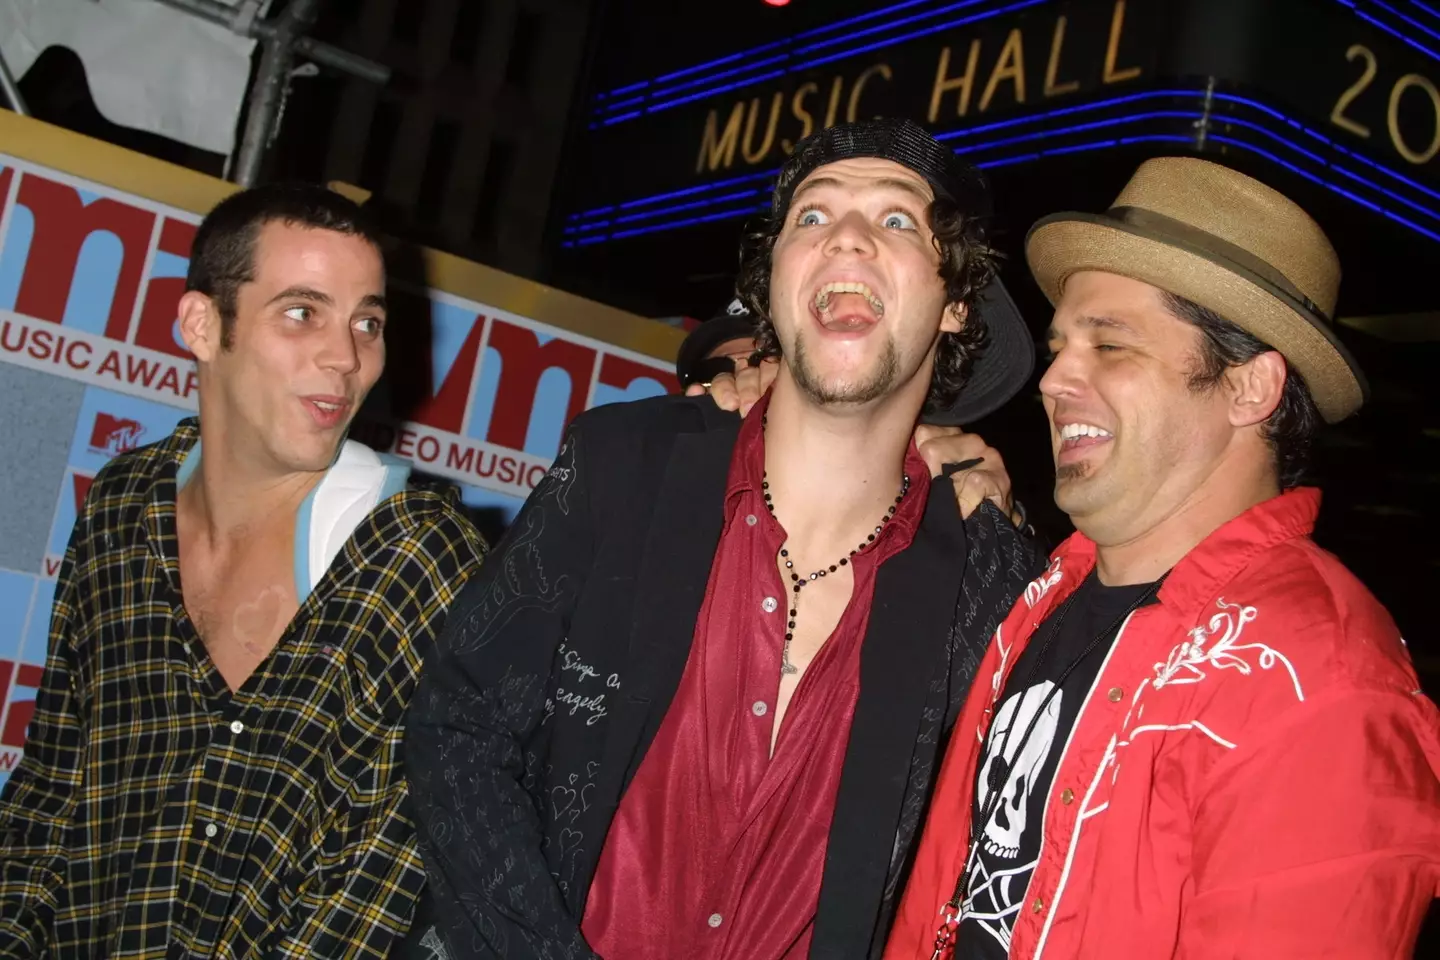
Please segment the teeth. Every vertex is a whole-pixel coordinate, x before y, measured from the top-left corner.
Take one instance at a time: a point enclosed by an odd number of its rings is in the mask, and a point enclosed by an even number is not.
[[[847,293],[858,294],[866,297],[878,319],[884,316],[884,304],[864,282],[832,282],[824,285],[816,292],[815,302],[817,309],[823,314],[828,310],[830,295],[837,293]]]
[[[340,404],[336,404],[319,401],[313,401],[317,407],[327,412],[334,411],[340,409]]]
[[[1094,425],[1079,423],[1071,423],[1063,426],[1060,430],[1060,435],[1062,440],[1076,439],[1082,437],[1112,437],[1111,433]]]

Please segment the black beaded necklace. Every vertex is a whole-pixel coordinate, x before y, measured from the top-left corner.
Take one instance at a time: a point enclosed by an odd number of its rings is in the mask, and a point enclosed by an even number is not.
[[[803,577],[795,571],[794,562],[790,557],[787,546],[782,545],[780,554],[792,582],[792,597],[789,606],[785,639],[782,655],[782,674],[792,675],[798,672],[789,656],[795,628],[798,608],[798,598],[803,587],[849,564],[849,559],[873,543],[884,527],[893,517],[908,491],[911,480],[907,474],[902,477],[902,488],[885,516],[864,541],[835,563],[820,568]],[[771,516],[776,517],[768,483],[768,472],[762,470],[762,488],[764,503]],[[762,429],[768,424],[767,417],[762,416]]]

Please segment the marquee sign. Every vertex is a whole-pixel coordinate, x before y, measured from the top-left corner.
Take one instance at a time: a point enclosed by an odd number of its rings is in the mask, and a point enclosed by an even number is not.
[[[598,95],[592,103],[578,208],[567,217],[562,246],[573,249],[716,221],[739,219],[767,209],[769,183],[796,141],[826,125],[878,115],[905,116],[920,122],[983,168],[1021,164],[1051,156],[1149,142],[1164,150],[1227,149],[1273,162],[1434,240],[1440,238],[1440,8],[1407,0],[952,0],[907,0]]]

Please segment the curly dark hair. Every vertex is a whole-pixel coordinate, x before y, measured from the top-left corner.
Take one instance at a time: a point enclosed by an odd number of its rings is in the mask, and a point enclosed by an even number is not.
[[[1271,448],[1281,489],[1295,488],[1307,479],[1313,439],[1322,422],[1322,417],[1302,376],[1287,360],[1285,385],[1277,407],[1262,426],[1262,435]],[[1218,385],[1227,370],[1274,349],[1235,324],[1204,307],[1180,296],[1162,291],[1162,302],[1173,316],[1197,328],[1202,337],[1195,369],[1190,372],[1189,385],[1195,391],[1212,390]]]
[[[985,344],[988,332],[974,308],[978,293],[995,277],[998,254],[988,243],[984,219],[966,214],[953,200],[938,196],[928,208],[927,217],[940,258],[939,275],[946,288],[946,305],[965,304],[968,318],[960,331],[940,335],[930,389],[923,412],[927,414],[946,409],[954,403],[966,381],[975,355]],[[805,160],[798,150],[780,171],[770,213],[751,224],[743,237],[735,292],[756,319],[756,351],[764,357],[779,357],[782,353],[769,311],[772,253],[788,213],[789,192],[781,187],[792,182]]]

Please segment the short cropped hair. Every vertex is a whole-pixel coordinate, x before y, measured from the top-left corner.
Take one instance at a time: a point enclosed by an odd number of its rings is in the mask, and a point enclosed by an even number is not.
[[[327,188],[313,184],[295,182],[266,185],[244,190],[221,201],[201,222],[193,241],[185,289],[202,293],[214,300],[221,319],[221,347],[227,349],[232,345],[238,287],[254,280],[254,256],[257,237],[264,226],[273,222],[360,237],[382,251],[382,233],[357,204]]]

